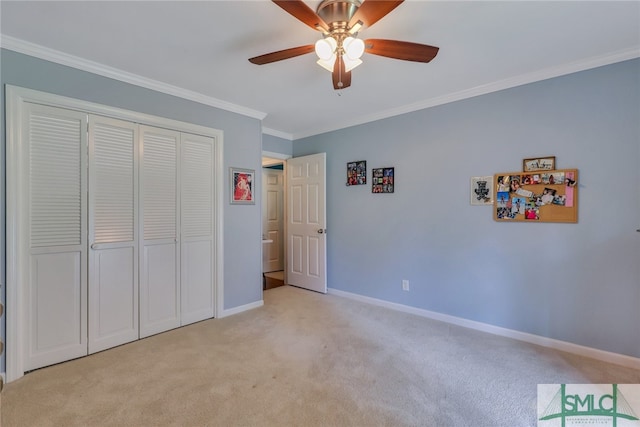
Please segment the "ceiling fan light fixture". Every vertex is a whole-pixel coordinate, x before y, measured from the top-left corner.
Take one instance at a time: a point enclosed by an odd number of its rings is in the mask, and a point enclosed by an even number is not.
[[[343,43],[343,48],[345,53],[348,58],[354,60],[358,60],[363,54],[365,50],[365,45],[363,40],[357,38],[351,37],[347,37]]]
[[[325,69],[330,72],[333,72],[334,66],[336,59],[336,55],[334,54],[333,53],[329,59],[321,59],[323,58],[318,59],[317,64],[319,65]]]
[[[343,58],[344,63],[345,67],[345,72],[349,72],[364,62],[360,59],[352,59],[348,57],[350,56],[344,55]]]
[[[335,57],[335,51],[337,47],[337,43],[335,39],[331,37],[327,37],[319,40],[315,44],[315,51],[318,57],[322,60],[328,61],[333,57]]]

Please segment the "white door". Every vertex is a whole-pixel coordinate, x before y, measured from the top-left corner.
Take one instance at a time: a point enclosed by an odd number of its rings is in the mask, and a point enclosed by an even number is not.
[[[181,208],[181,231],[180,235],[181,277],[180,281],[181,291],[181,324],[183,325],[214,317],[214,294],[213,290],[214,266],[214,170],[215,138],[186,134],[181,134],[180,186]]]
[[[180,132],[146,126],[140,126],[140,136],[141,140],[140,179],[141,202],[140,207],[141,228],[140,287],[140,334],[141,338],[180,326],[180,310],[179,251],[177,225],[179,221],[178,200],[178,151]]]
[[[326,180],[325,176],[326,162],[326,153],[311,155],[287,160],[287,225],[287,280],[288,284],[323,293],[327,293],[326,270],[326,222],[325,194]]]
[[[89,354],[138,339],[138,252],[137,183],[138,141],[136,124],[97,116],[89,116],[89,320]]]
[[[283,170],[263,168],[262,178],[263,186],[262,205],[263,227],[263,234],[265,238],[272,241],[263,245],[263,272],[267,272],[280,271],[284,269],[284,202],[283,198],[284,192],[284,177]]]
[[[25,316],[27,337],[25,341],[24,368],[30,370],[82,356],[87,354],[87,282],[86,211],[87,207],[86,146],[87,115],[79,112],[25,103],[25,117],[22,125],[25,143],[21,147],[24,162],[21,166],[25,183],[19,196],[22,201],[19,205],[26,225],[26,238],[20,240],[20,253],[28,262],[26,286],[26,303],[29,307]]]

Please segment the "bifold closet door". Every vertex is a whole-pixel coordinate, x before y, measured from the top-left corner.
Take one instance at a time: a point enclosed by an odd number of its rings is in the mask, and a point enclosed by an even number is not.
[[[28,308],[24,316],[26,337],[24,343],[24,365],[25,371],[87,355],[87,280],[86,215],[87,211],[86,140],[87,115],[78,112],[32,104],[25,104],[23,127],[23,142],[21,146],[21,175],[17,178],[22,181],[19,210],[26,226],[20,242],[20,256],[28,262],[25,303]]]
[[[181,231],[180,235],[181,249],[181,324],[183,325],[214,317],[214,295],[213,288],[214,266],[214,212],[214,192],[215,138],[186,134],[181,134],[181,158],[180,167]]]
[[[142,220],[141,240],[142,244],[140,264],[140,338],[175,328],[180,326],[180,299],[178,226],[179,222],[178,199],[178,149],[180,136],[179,132],[140,125],[141,148],[140,175],[141,200],[140,213]]]
[[[89,332],[89,354],[138,339],[139,335],[138,300],[138,258],[137,177],[138,145],[137,124],[96,116],[89,116]]]

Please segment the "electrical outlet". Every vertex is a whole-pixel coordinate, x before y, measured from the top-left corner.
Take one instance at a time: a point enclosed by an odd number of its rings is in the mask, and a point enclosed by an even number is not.
[[[409,291],[409,281],[407,280],[402,280],[402,289],[405,291]]]

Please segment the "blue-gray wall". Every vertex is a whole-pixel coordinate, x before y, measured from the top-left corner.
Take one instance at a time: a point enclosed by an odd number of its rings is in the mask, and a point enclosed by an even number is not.
[[[293,141],[267,134],[263,134],[262,149],[264,151],[282,154],[288,155],[292,155],[293,149]]]
[[[640,60],[632,60],[333,132],[294,141],[294,156],[327,152],[328,284],[331,288],[640,358],[640,234],[635,231],[640,225]],[[521,170],[523,158],[557,155],[557,168],[579,168],[579,222],[575,224],[532,223],[496,223],[492,218],[492,207],[470,205],[470,177]],[[372,167],[395,167],[395,194],[372,194],[370,186],[345,186],[346,162],[366,159],[370,181]],[[410,280],[410,292],[401,290],[401,279]]]
[[[226,111],[60,65],[3,49],[1,53],[0,81],[2,85],[2,95],[0,101],[0,113],[4,112],[5,96],[5,84],[14,85],[115,107],[218,129],[224,131],[223,160],[224,193],[223,208],[224,232],[224,308],[228,309],[262,300],[261,251],[261,228],[260,191],[255,191],[256,205],[229,205],[229,175],[226,171],[230,166],[260,170],[262,151],[261,120]],[[5,152],[5,115],[2,113],[1,152]],[[2,224],[5,224],[5,193],[2,187]],[[5,283],[5,258],[3,252],[1,283]],[[4,315],[0,324],[3,339],[5,334]],[[256,173],[256,188],[260,188],[261,175]],[[0,372],[4,372],[4,356],[0,361]],[[1,245],[4,251],[5,243],[3,232]],[[2,176],[6,165],[2,160]],[[6,298],[2,289],[2,302]]]

